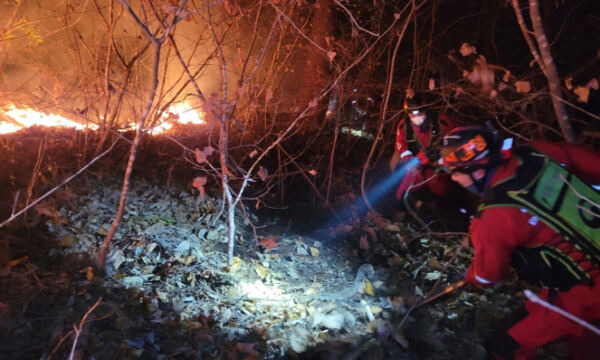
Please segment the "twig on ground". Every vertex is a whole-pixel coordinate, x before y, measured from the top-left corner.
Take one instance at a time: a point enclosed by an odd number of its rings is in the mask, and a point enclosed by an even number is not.
[[[31,203],[26,206],[22,209],[16,213],[11,214],[11,216],[0,224],[0,228],[1,228],[19,216],[24,213],[32,207],[37,205],[60,188],[66,184],[79,175],[93,164],[98,160],[108,154],[114,147],[118,140],[115,140],[111,146],[106,150],[102,153],[97,156],[93,159],[87,164],[72,175],[63,181],[58,185]]]
[[[71,330],[65,334],[58,342],[50,354],[45,360],[51,360],[51,359],[58,349],[64,342],[67,338],[73,334],[74,330]],[[92,306],[84,316],[80,325],[80,331],[82,325],[86,325],[83,322],[88,315],[93,311],[95,307],[97,307],[102,299],[101,296],[96,303]],[[112,311],[111,311],[104,315],[90,320],[86,323],[106,319],[119,309],[120,307]]]
[[[96,302],[84,315],[81,320],[78,327],[74,325],[74,328],[75,336],[73,342],[73,343],[70,354],[68,359],[73,360],[76,347],[79,337],[82,331],[85,324],[87,318],[92,311],[98,306],[102,299],[102,297],[100,297]]]

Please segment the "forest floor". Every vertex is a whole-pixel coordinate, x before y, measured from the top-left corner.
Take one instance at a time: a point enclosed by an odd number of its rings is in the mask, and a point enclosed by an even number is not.
[[[94,258],[114,218],[120,197],[121,178],[84,176],[60,191],[56,201],[43,202],[27,214],[27,220],[0,229],[0,359],[37,359],[68,358],[71,353],[75,359],[485,359],[487,355],[483,344],[495,319],[505,315],[525,301],[518,283],[509,282],[484,290],[466,287],[419,307],[420,301],[461,279],[471,259],[470,250],[462,248],[460,234],[426,232],[408,218],[389,219],[370,213],[338,227],[292,233],[278,225],[295,219],[236,213],[238,226],[233,264],[227,265],[227,231],[221,201],[207,196],[201,199],[192,187],[133,179],[125,212],[110,248],[104,271],[94,268]],[[564,346],[556,343],[539,354],[544,359],[563,358]]]

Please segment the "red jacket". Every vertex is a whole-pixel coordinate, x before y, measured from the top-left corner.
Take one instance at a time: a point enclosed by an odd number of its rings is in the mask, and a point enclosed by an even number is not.
[[[431,191],[437,195],[443,196],[447,194],[451,181],[449,176],[445,174],[439,174],[431,179],[435,172],[430,167],[424,167],[420,172],[413,180],[413,184],[417,184],[431,178],[426,184]],[[395,146],[395,150],[401,154],[401,160],[407,160],[409,157],[418,155],[410,153],[406,139],[405,127],[404,125],[405,121],[400,121],[397,127]],[[431,139],[431,124],[425,131],[421,131],[420,127],[411,124],[416,138],[421,146],[421,151],[429,147]],[[440,132],[438,141],[452,129],[456,127],[456,123],[446,113],[439,114]],[[401,199],[404,190],[401,184],[396,195],[397,199]],[[419,190],[420,186],[414,186],[411,191]],[[407,118],[406,122],[411,123]]]
[[[498,207],[485,209],[478,218],[473,219],[470,228],[471,239],[475,255],[467,274],[467,281],[483,285],[500,281],[508,275],[511,267],[511,254],[517,247],[531,247],[543,244],[557,245],[560,250],[568,253],[577,260],[584,255],[577,251],[568,243],[562,241],[562,236],[540,221],[529,213],[516,207]],[[596,153],[581,146],[572,144],[555,144],[544,142],[536,142],[529,144],[539,151],[548,155],[556,161],[565,165],[568,170],[576,175],[585,182],[591,184],[600,184],[600,154]],[[491,181],[493,185],[513,175],[518,165],[518,158],[513,157],[503,163],[493,176]],[[592,269],[593,265],[588,261],[579,264],[585,270]]]
[[[402,154],[409,150],[406,140],[404,121],[400,121],[398,124],[396,133],[395,150]],[[439,137],[440,140],[445,135],[452,129],[458,125],[445,113],[439,114],[440,130],[441,133]],[[412,127],[417,139],[421,145],[421,149],[427,148],[431,138],[431,133],[430,128],[426,129],[429,131],[421,131],[419,127],[411,124]],[[410,122],[411,121],[407,120],[405,121]]]
[[[511,265],[511,254],[518,248],[532,248],[539,245],[548,245],[566,254],[578,264],[591,277],[592,283],[581,283],[562,291],[555,292],[544,286],[538,294],[540,298],[569,313],[590,323],[600,320],[600,270],[570,243],[564,241],[563,237],[531,214],[516,207],[490,207],[483,210],[479,217],[473,220],[470,227],[471,238],[475,255],[464,281],[481,285],[488,285],[501,280],[508,275]],[[569,340],[569,347],[572,358],[577,359],[599,358],[598,336],[569,319],[534,302],[528,300],[525,304],[525,312],[517,317],[513,317],[504,333],[498,332],[494,337],[498,343],[494,350],[516,359],[535,359],[536,349],[552,341],[562,338]],[[588,184],[600,184],[600,155],[581,146],[570,144],[554,144],[543,142],[537,142],[529,145],[560,163],[564,164],[567,169]],[[512,157],[499,166],[491,180],[492,186],[514,175],[521,159]]]

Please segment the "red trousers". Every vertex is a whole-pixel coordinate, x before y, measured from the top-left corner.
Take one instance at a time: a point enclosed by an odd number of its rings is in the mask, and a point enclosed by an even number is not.
[[[568,341],[571,355],[573,359],[600,359],[600,336],[563,316],[537,303],[527,301],[524,307],[518,311],[517,316],[513,316],[512,321],[506,322],[492,334],[490,345],[492,351],[502,358],[529,359],[535,359],[535,353],[537,349],[548,343],[562,338]],[[543,290],[537,295],[542,299],[592,324],[600,320],[600,285],[591,286],[578,285],[565,292],[557,292],[549,296],[548,288]]]

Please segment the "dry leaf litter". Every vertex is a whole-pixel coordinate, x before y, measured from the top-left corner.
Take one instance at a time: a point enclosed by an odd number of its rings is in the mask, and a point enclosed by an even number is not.
[[[426,296],[436,283],[443,285],[460,278],[469,260],[468,254],[460,254],[456,262],[443,272],[443,263],[450,260],[458,242],[435,240],[424,236],[412,241],[407,240],[418,231],[402,224],[392,224],[381,218],[370,216],[356,224],[343,226],[343,241],[329,243],[327,239],[296,235],[281,235],[276,238],[277,247],[260,250],[250,231],[240,230],[236,233],[236,255],[232,266],[228,268],[226,258],[226,229],[219,200],[199,197],[187,191],[166,188],[143,182],[134,182],[129,194],[125,214],[114,238],[108,257],[104,285],[138,291],[148,300],[147,308],[152,323],[158,325],[175,320],[166,309],[174,310],[178,320],[188,328],[201,327],[201,318],[214,319],[218,335],[237,342],[237,353],[268,359],[332,352],[339,347],[338,358],[385,358],[391,354],[398,358],[454,358],[468,354],[473,358],[486,357],[480,342],[487,332],[488,320],[506,313],[515,305],[508,291],[463,292],[406,315],[410,305]],[[45,224],[61,246],[54,252],[75,253],[95,253],[107,233],[116,211],[120,194],[119,182],[110,185],[94,186],[91,192],[76,197],[69,205],[56,210],[58,214]],[[161,353],[161,344],[153,341],[155,334],[147,331],[136,337],[124,339],[124,343],[139,355],[150,348],[154,355]],[[246,340],[249,334],[258,334],[264,342],[262,347]],[[199,358],[189,344],[180,346],[189,358]],[[246,220],[239,212],[237,218],[240,225]],[[251,215],[254,224],[260,220]]]

